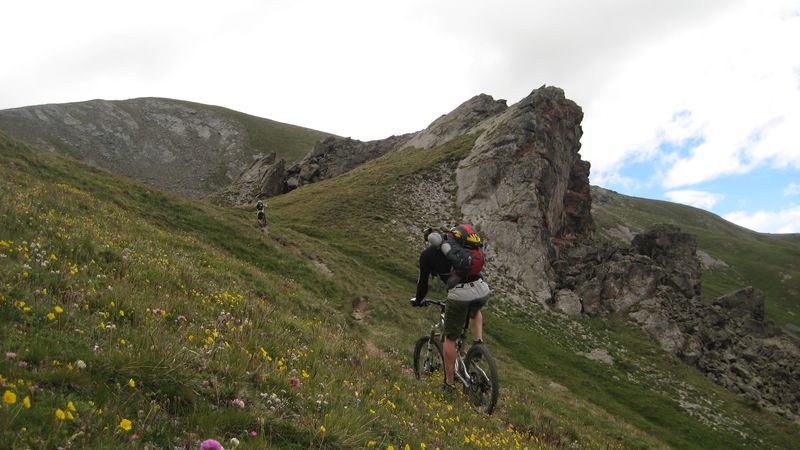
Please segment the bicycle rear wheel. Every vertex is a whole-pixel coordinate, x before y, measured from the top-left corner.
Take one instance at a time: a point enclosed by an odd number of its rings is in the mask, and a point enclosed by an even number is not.
[[[443,379],[444,375],[444,362],[441,344],[437,339],[431,340],[431,336],[423,336],[417,341],[414,351],[414,370],[416,378],[426,380],[433,378],[438,378]]]
[[[465,388],[465,393],[470,403],[475,407],[487,414],[491,414],[495,408],[499,395],[499,380],[495,361],[488,349],[483,344],[478,344],[471,347],[466,356],[466,366],[467,372],[470,378],[470,386]]]

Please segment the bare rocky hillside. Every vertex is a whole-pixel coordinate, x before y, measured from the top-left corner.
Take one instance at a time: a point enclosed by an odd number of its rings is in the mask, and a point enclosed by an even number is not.
[[[41,105],[0,111],[0,128],[13,137],[35,146],[83,161],[113,172],[135,178],[162,189],[195,198],[204,197],[226,187],[256,160],[274,152],[290,160],[312,148],[315,141],[329,134],[245,115],[221,108],[160,98],[141,98],[122,101],[95,100],[77,103]]]

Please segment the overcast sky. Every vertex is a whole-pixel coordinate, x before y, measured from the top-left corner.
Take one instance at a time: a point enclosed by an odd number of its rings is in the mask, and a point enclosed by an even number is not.
[[[543,84],[559,86],[585,111],[582,157],[592,163],[591,182],[630,195],[669,200],[707,209],[745,227],[764,232],[800,232],[800,0],[682,0],[396,1],[306,0],[248,1],[23,1],[2,4],[0,87],[0,109],[47,103],[160,96],[223,106],[255,115],[367,141],[418,130],[480,92],[515,103]]]

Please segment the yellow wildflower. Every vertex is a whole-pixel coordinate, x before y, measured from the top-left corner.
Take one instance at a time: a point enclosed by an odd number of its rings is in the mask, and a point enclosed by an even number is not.
[[[59,408],[60,409],[56,409],[55,414],[56,418],[62,421],[66,419],[66,413],[62,410]]]
[[[3,402],[7,404],[12,404],[16,403],[16,395],[13,391],[6,390],[3,395]]]
[[[119,427],[123,429],[125,431],[130,431],[132,428],[132,423],[130,420],[126,419],[123,418],[119,423]]]
[[[135,388],[136,386],[136,384],[133,378],[131,378],[127,383],[128,386],[132,388]]]
[[[375,442],[377,441],[368,441],[367,446],[369,448],[375,447],[377,443]]]
[[[47,288],[43,288],[42,290],[42,294],[46,296],[48,293],[48,292]]]
[[[64,312],[63,308],[57,305],[54,308],[55,313],[60,314]]]
[[[47,314],[47,318],[52,321],[53,320],[55,319],[55,314],[51,312]]]
[[[27,409],[29,409],[31,406],[31,402],[29,396],[25,396],[23,400],[23,406]]]
[[[74,403],[71,401],[69,401],[67,405],[67,409],[70,411],[75,412],[77,411],[75,405],[74,407]]]
[[[319,429],[319,430],[321,433],[325,433],[326,431],[326,429],[324,425],[321,425]]]

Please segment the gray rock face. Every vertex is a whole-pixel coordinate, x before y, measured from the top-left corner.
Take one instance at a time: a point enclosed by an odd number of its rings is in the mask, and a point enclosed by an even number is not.
[[[623,311],[659,343],[664,350],[699,368],[713,381],[760,404],[764,408],[792,420],[800,411],[800,347],[765,319],[763,293],[751,286],[719,298],[708,306],[699,300],[701,270],[694,237],[671,225],[657,225],[634,237],[630,248],[621,248],[605,243],[573,247],[562,253],[562,258],[554,264],[559,284],[554,307],[563,311],[572,297],[571,293],[578,297],[582,314],[593,315]],[[568,309],[575,312],[579,307],[573,303]]]
[[[83,161],[113,172],[135,178],[162,189],[195,198],[219,192],[234,181],[256,161],[273,152],[283,155],[294,155],[312,148],[314,139],[324,137],[325,133],[254,117],[214,107],[160,98],[141,98],[121,101],[94,100],[86,102],[35,106],[0,111],[0,128],[13,137],[32,145]],[[256,148],[248,131],[261,132]]]
[[[575,103],[565,98],[562,90],[552,87],[542,87],[495,117],[482,123],[487,129],[478,139],[471,153],[459,164],[456,174],[458,189],[457,202],[466,221],[474,224],[491,238],[491,247],[486,247],[493,263],[503,267],[506,274],[520,281],[540,302],[549,300],[554,287],[554,276],[549,266],[557,250],[552,238],[591,239],[585,232],[594,228],[587,208],[577,212],[584,220],[579,227],[575,227],[576,220],[568,219],[568,192],[588,192],[588,163],[581,162],[578,153],[580,146],[582,111]],[[572,172],[577,172],[574,184],[570,184]],[[584,199],[590,204],[590,196]]]
[[[0,127],[13,131],[12,135],[35,146],[80,159],[105,169],[145,181],[160,188],[192,197],[201,197],[225,186],[250,164],[251,159],[245,150],[245,132],[239,124],[228,121],[209,110],[194,108],[183,104],[162,99],[145,98],[120,102],[98,100],[71,104],[38,106],[0,111]]]
[[[507,109],[506,100],[495,100],[490,96],[482,93],[465,102],[451,112],[442,116],[429,125],[426,129],[414,134],[403,146],[407,147],[430,148],[446,143],[456,137],[470,133],[480,128],[483,122],[501,113]]]
[[[394,136],[381,140],[364,142],[348,138],[329,137],[317,143],[311,151],[299,162],[286,169],[284,193],[304,185],[341,175],[366,162],[384,155],[394,150],[407,139],[408,135],[403,136]]]
[[[676,225],[660,224],[633,238],[632,245],[639,254],[647,256],[668,271],[670,278],[669,282],[680,291],[686,297],[692,297],[700,294],[700,280],[701,264],[696,252],[697,248],[695,237],[685,233],[681,233]]]
[[[233,205],[242,205],[251,203],[255,199],[262,199],[281,194],[285,189],[285,159],[278,158],[275,152],[256,160],[232,183],[220,193],[214,196],[223,203]]]

